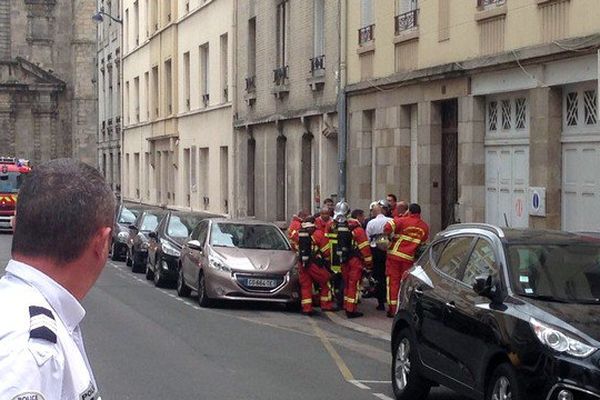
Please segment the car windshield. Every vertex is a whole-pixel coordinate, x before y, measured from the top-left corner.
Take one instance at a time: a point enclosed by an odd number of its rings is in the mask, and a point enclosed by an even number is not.
[[[128,209],[124,207],[123,206],[119,219],[119,223],[126,224],[130,224],[134,223],[139,214],[139,210]]]
[[[289,250],[289,245],[278,228],[270,225],[253,225],[229,223],[216,223],[212,225],[210,244],[214,246],[233,247],[248,249],[277,250]]]
[[[167,235],[176,238],[187,238],[191,232],[196,226],[203,218],[201,216],[189,214],[187,215],[184,214],[180,215],[172,215],[169,221],[169,224],[167,228]]]
[[[154,231],[158,225],[160,221],[160,219],[158,215],[148,213],[144,215],[140,228],[141,231]]]
[[[21,173],[17,172],[9,172],[7,173],[0,174],[0,193],[18,193],[19,190],[22,183],[23,177]]]
[[[517,294],[546,300],[579,303],[600,303],[600,241],[589,241],[591,242],[551,244],[514,244],[508,246],[509,261],[511,273],[512,284]]]

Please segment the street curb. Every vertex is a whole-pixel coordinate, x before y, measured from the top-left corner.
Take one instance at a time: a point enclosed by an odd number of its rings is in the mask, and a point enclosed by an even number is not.
[[[324,314],[333,322],[337,324],[358,332],[366,334],[375,338],[390,342],[391,341],[390,334],[381,330],[376,329],[367,327],[347,320],[340,317],[334,313],[330,312],[326,312],[322,314]]]

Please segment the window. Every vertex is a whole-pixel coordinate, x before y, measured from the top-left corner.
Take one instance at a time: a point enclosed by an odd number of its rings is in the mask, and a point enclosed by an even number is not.
[[[145,72],[144,77],[144,104],[146,116],[145,120],[149,120],[150,116],[150,107],[149,100],[150,94],[149,73],[150,72]]]
[[[134,80],[134,100],[133,98],[134,106],[135,120],[134,120],[136,123],[140,121],[140,111],[139,107],[140,103],[140,92],[139,81],[139,77],[135,77]]]
[[[190,176],[191,168],[190,161],[191,163],[190,156],[190,150],[191,149],[187,148],[183,150],[183,184],[185,199],[185,205],[189,207],[191,203],[191,194],[190,187],[191,189],[190,183],[191,179]]]
[[[125,87],[126,88],[125,93],[125,107],[126,120],[129,125],[130,122],[130,103],[129,105],[130,97],[130,92],[129,81],[127,81]]]
[[[488,103],[488,130],[491,131],[496,131],[497,129],[497,115],[498,105],[497,101],[492,101]]]
[[[511,111],[512,109],[510,100],[502,100],[501,104],[502,116],[502,129],[505,130],[510,130],[511,128],[511,116],[512,112]]]
[[[444,249],[437,264],[437,269],[452,278],[456,279],[460,279],[461,268],[470,250],[473,239],[472,237],[459,237],[450,240]]]
[[[136,48],[139,44],[139,8],[138,1],[135,1],[133,6],[133,10],[134,16],[133,15],[134,33],[134,41]]]
[[[276,158],[276,166],[277,170],[276,175],[276,201],[277,199],[276,214],[277,220],[282,221],[286,218],[285,214],[286,198],[285,196],[286,192],[286,143],[287,139],[284,135],[280,134],[277,139]]]
[[[518,94],[516,95],[509,95],[505,97],[494,96],[487,100],[486,109],[486,130],[488,134],[501,135],[522,135],[528,131],[529,125],[529,118],[528,101],[525,96]]]
[[[255,216],[255,174],[256,152],[256,140],[252,137],[248,139],[247,164],[247,197],[248,201],[247,208],[247,216]]]
[[[596,83],[592,82],[566,88],[563,92],[563,130],[567,133],[597,133],[598,129],[598,103]]]
[[[595,125],[597,122],[597,90],[588,90],[584,92],[584,120],[586,125]]]
[[[373,24],[374,23],[373,12],[373,0],[361,0],[361,27],[365,27]]]
[[[248,66],[247,64],[248,72],[248,78],[254,77],[256,69],[256,18],[251,18],[248,22],[248,43],[247,47],[248,55]]]
[[[229,169],[228,146],[220,146],[220,176],[221,202],[222,200],[221,208],[222,212],[226,214],[229,212],[228,196],[229,184]]]
[[[439,28],[438,37],[438,41],[442,41],[450,39],[450,14],[451,10],[450,5],[450,0],[438,0],[438,22]]]
[[[150,16],[151,32],[154,32],[158,30],[158,0],[150,0],[152,1],[151,6]]]
[[[324,4],[325,0],[314,0],[313,5],[314,9],[313,10],[313,56],[316,57],[322,56],[324,53],[324,30],[325,8]]]
[[[222,102],[224,103],[228,102],[229,99],[228,92],[228,37],[227,33],[220,36],[220,67],[221,71],[220,73],[221,85]]]
[[[396,6],[395,29],[395,34],[397,35],[405,31],[410,30],[418,26],[418,5],[417,0],[397,0]]]
[[[209,179],[209,147],[199,148],[199,169],[200,173],[199,190],[202,203],[203,207],[205,210],[209,208],[209,193],[208,189]]]
[[[151,95],[152,107],[154,108],[153,113],[153,118],[158,118],[159,114],[158,93],[159,95],[159,79],[158,66],[154,66],[152,69],[152,90]]]
[[[498,277],[498,267],[492,245],[486,240],[482,239],[478,239],[469,259],[467,263],[462,281],[470,287],[474,284],[475,278],[481,275],[489,275],[494,277]]]
[[[125,11],[125,17],[124,24],[125,28],[124,37],[124,46],[125,50],[123,51],[128,52],[129,50],[129,26],[130,22],[129,17],[129,11],[127,8]]]
[[[165,80],[164,84],[165,88],[165,99],[166,103],[167,115],[171,115],[173,113],[172,104],[172,64],[170,59],[165,62]]]
[[[288,43],[288,35],[287,28],[288,30],[289,6],[289,2],[286,0],[277,5],[277,22],[276,26],[277,30],[276,32],[277,36],[276,38],[277,50],[277,66],[281,68],[282,67],[286,67],[288,63],[287,57]]]
[[[190,56],[189,52],[185,52],[183,56],[183,75],[184,83],[183,81],[184,89],[184,106],[186,111],[190,110]]]
[[[202,98],[202,103],[205,107],[209,105],[209,45],[210,44],[206,43],[200,47],[200,91]]]

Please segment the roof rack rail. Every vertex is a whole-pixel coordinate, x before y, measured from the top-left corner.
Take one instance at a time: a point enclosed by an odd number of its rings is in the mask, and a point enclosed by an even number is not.
[[[499,237],[504,238],[505,236],[503,229],[497,226],[491,224],[483,223],[460,223],[451,225],[446,229],[467,228],[472,228],[485,230],[490,231],[498,235]]]

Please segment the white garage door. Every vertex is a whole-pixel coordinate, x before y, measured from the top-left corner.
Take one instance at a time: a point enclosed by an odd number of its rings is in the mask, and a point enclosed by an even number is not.
[[[564,144],[562,154],[563,159],[562,184],[562,226],[564,230],[573,231],[600,231],[600,143],[574,143]]]
[[[502,226],[508,225],[514,228],[528,227],[527,197],[527,190],[529,183],[529,148],[525,145],[519,146],[496,146],[486,147],[486,223]]]

